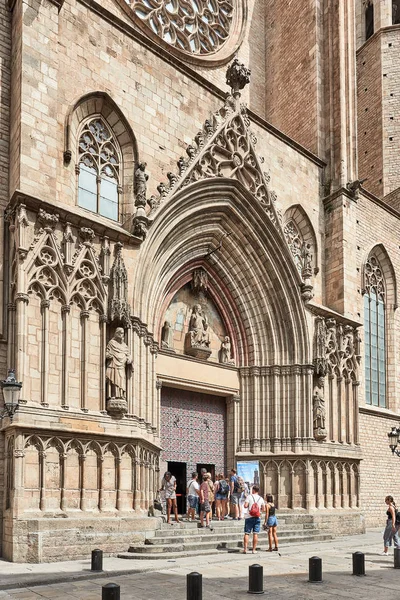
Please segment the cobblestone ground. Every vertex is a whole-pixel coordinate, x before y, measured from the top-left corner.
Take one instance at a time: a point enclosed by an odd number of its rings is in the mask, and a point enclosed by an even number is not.
[[[388,557],[378,555],[382,549],[381,532],[374,530],[365,535],[340,538],[333,541],[281,547],[281,556],[264,552],[257,555],[230,554],[196,557],[189,557],[167,561],[125,561],[113,558],[105,560],[106,575],[91,577],[89,570],[89,561],[40,565],[12,565],[0,562],[0,585],[27,585],[22,587],[0,591],[0,600],[11,598],[17,600],[36,600],[40,598],[60,599],[100,600],[102,592],[102,585],[111,582],[118,583],[121,588],[121,600],[186,600],[186,575],[195,570],[203,575],[203,600],[218,598],[240,599],[248,588],[248,566],[257,563],[263,565],[265,597],[300,600],[346,598],[369,600],[400,597],[395,590],[400,590],[400,570],[393,569],[393,552]],[[308,558],[315,555],[323,559],[323,584],[308,584]],[[351,575],[353,551],[365,552],[367,577],[356,577]],[[32,577],[44,581],[54,578],[54,582],[43,585],[31,585]],[[140,572],[119,574],[124,570],[145,569]],[[55,580],[68,577],[72,580],[60,583]],[[91,578],[78,580],[82,576]]]

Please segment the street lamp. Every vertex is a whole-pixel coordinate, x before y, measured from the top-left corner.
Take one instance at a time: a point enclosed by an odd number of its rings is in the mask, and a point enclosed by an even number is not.
[[[392,427],[392,431],[388,433],[389,443],[389,445],[391,449],[393,454],[400,456],[400,451],[396,449],[399,443],[400,439],[400,427]]]
[[[15,372],[13,369],[9,369],[7,379],[0,381],[0,385],[2,389],[4,400],[4,408],[0,415],[1,419],[7,416],[12,420],[15,413],[18,408],[20,394],[22,386],[22,382],[17,382],[15,376]]]

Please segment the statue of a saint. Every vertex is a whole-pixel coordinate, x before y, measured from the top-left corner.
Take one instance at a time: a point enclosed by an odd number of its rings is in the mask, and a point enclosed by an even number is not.
[[[171,347],[171,324],[169,321],[165,321],[161,332],[161,348],[167,349]]]
[[[135,190],[136,202],[144,202],[143,207],[146,203],[146,199],[147,183],[149,176],[145,172],[146,167],[146,163],[140,163],[137,168],[135,172]]]
[[[221,344],[220,350],[219,353],[219,362],[223,364],[230,364],[232,363],[231,354],[231,345],[230,338],[229,336],[225,336],[224,340]]]
[[[206,315],[202,315],[202,308],[200,304],[195,304],[192,310],[192,313],[189,324],[189,329],[192,347],[200,346],[201,347],[210,347],[210,335],[208,329],[208,321]]]
[[[326,439],[327,436],[327,432],[325,428],[326,417],[325,400],[323,395],[324,391],[324,377],[319,377],[315,386],[313,394],[313,425],[314,435],[315,439],[320,440]]]
[[[118,327],[115,332],[114,336],[107,345],[106,350],[106,356],[107,364],[106,375],[107,391],[106,393],[107,399],[113,398],[126,399],[126,366],[132,365],[132,360],[128,346],[124,341],[124,328]]]
[[[189,323],[188,332],[185,337],[185,353],[197,358],[206,359],[211,355],[210,342],[211,344],[210,334],[208,327],[208,323],[206,315],[203,315],[201,304],[197,304],[192,307],[192,312]]]

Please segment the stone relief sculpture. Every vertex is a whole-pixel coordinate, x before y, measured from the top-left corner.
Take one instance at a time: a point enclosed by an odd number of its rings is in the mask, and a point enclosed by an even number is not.
[[[192,309],[192,314],[189,323],[189,330],[185,337],[185,353],[198,358],[206,359],[211,355],[210,344],[210,334],[208,330],[208,321],[206,315],[204,315],[200,304],[195,304]]]
[[[107,345],[106,350],[107,369],[106,370],[106,386],[107,410],[110,414],[121,417],[127,412],[126,391],[127,387],[126,382],[126,368],[132,365],[132,360],[128,346],[124,341],[124,328],[118,327],[115,332],[114,336]]]
[[[327,432],[325,427],[326,419],[326,414],[324,394],[324,377],[319,377],[316,382],[313,393],[313,426],[314,436],[316,440],[324,440],[327,436]]]
[[[234,364],[234,361],[232,359],[232,354],[230,337],[229,336],[225,336],[224,340],[221,344],[221,347],[219,353],[219,362],[222,364]]]

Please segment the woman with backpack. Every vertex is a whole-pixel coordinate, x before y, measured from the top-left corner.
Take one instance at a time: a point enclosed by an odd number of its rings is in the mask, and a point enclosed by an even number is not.
[[[395,548],[400,548],[400,541],[398,533],[400,526],[400,515],[397,510],[393,497],[389,495],[385,498],[385,502],[388,508],[386,512],[387,518],[386,525],[383,536],[384,542],[384,549],[381,554],[386,556],[389,554],[388,550],[391,545],[393,540]]]
[[[223,521],[228,512],[227,506],[228,502],[229,490],[229,484],[227,483],[223,474],[217,474],[217,480],[214,487],[215,495],[216,512],[216,516],[218,520]]]
[[[276,516],[276,508],[273,500],[273,496],[268,494],[266,497],[266,513],[264,527],[268,532],[269,548],[267,551],[271,552],[274,551],[278,551],[278,539],[276,531],[278,523]],[[274,549],[272,545],[274,541]]]

